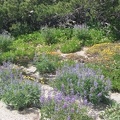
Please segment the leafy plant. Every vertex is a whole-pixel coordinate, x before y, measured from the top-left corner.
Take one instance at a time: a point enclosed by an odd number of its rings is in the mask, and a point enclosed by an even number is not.
[[[119,85],[120,78],[119,80],[120,76],[120,70],[119,66],[120,62],[119,63],[120,59],[120,47],[119,43],[104,43],[100,44],[97,44],[88,49],[88,51],[86,52],[88,52],[90,56],[94,57],[94,59],[93,59],[88,63],[91,64],[91,67],[95,68],[93,69],[100,68],[102,70],[102,74],[106,77],[109,77],[112,83],[112,90],[115,91],[119,92],[120,90],[120,83]],[[91,63],[92,61],[92,64]]]
[[[56,30],[52,29],[46,27],[42,29],[41,32],[44,38],[45,43],[48,45],[54,44],[58,42],[58,40],[55,35],[55,31]]]
[[[38,71],[41,73],[55,73],[57,66],[57,61],[55,60],[57,60],[55,56],[47,55],[44,54],[40,56],[40,60],[37,60],[39,61],[35,63]]]
[[[74,35],[77,39],[81,40],[85,40],[83,41],[87,40],[91,40],[91,36],[89,32],[89,29],[87,27],[80,25],[76,25],[73,30],[73,37]]]
[[[72,40],[67,41],[62,45],[60,49],[62,51],[60,52],[67,53],[75,52],[81,49],[81,45],[80,41],[72,39]]]
[[[12,63],[8,62],[4,62],[3,65],[2,67],[1,65],[0,74],[0,97],[1,95],[0,99],[1,99],[8,105],[12,106],[13,108],[21,110],[27,107],[34,106],[32,105],[39,106],[39,102],[40,92],[39,86],[34,83],[27,81],[25,82],[23,79],[21,71],[17,68],[14,68]]]
[[[10,50],[9,46],[10,46],[14,39],[15,38],[11,37],[9,34],[2,33],[4,34],[0,34],[0,52],[6,52]]]
[[[15,109],[21,110],[27,107],[28,107],[39,104],[40,91],[37,85],[28,84],[24,82],[21,82],[15,83],[14,82],[12,83],[9,85],[8,84],[8,88],[5,88],[5,91],[3,95],[2,94],[2,99],[7,105],[11,105]]]
[[[106,109],[105,110],[105,111],[100,114],[100,116],[102,119],[113,120],[119,120],[120,118],[120,104],[116,103],[113,104],[109,107]]]
[[[106,98],[107,95],[108,97],[108,93],[111,87],[111,83],[110,80],[106,80],[103,75],[102,76],[100,71],[96,71],[90,68],[89,68],[83,64],[75,64],[77,65],[69,66],[65,66],[61,69],[57,71],[57,73],[56,80],[52,82],[51,80],[51,85],[63,91],[65,95],[68,94],[74,94],[78,93],[79,94],[84,98],[85,98],[89,101],[96,104],[97,103],[102,102],[100,101],[104,102]]]
[[[86,108],[84,104],[80,103],[76,104],[78,103],[75,102],[77,98],[77,96],[69,96],[71,95],[65,96],[61,93],[63,92],[56,93],[54,97],[53,98],[51,93],[52,92],[50,92],[48,97],[46,98],[43,96],[40,97],[41,109],[41,118],[42,120],[46,119],[59,120],[72,120],[70,119],[79,120],[77,119],[82,120],[92,120],[92,118],[88,116]]]

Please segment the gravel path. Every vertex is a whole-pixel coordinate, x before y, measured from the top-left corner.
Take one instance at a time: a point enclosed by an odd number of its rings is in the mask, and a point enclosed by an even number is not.
[[[21,112],[19,112],[16,110],[11,110],[8,108],[7,107],[1,100],[0,102],[0,120],[39,120],[39,110],[36,108],[30,108],[25,110]]]

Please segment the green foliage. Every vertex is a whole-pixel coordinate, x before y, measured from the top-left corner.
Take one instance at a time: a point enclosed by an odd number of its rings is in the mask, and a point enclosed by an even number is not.
[[[40,60],[36,62],[36,66],[38,71],[43,74],[46,73],[55,73],[57,66],[58,63],[57,62],[58,58],[54,56],[42,54],[44,55],[40,56]]]
[[[52,98],[50,92],[48,98],[41,97],[40,99],[41,103],[41,120],[48,119],[57,120],[55,119],[60,120],[72,120],[70,119],[79,120],[93,120],[92,118],[88,116],[87,111],[85,105],[81,104],[80,105],[76,103],[75,102],[75,98],[76,100],[75,96],[63,96],[60,91],[59,93],[58,93],[53,97],[55,98]]]
[[[17,40],[20,40],[24,42],[31,43],[34,45],[41,44],[45,43],[44,42],[43,39],[44,39],[40,31],[36,31],[38,32],[32,32],[34,33],[22,35],[17,38]]]
[[[117,35],[119,39],[119,29],[120,24],[119,20],[120,6],[120,2],[119,0],[111,1],[102,1],[96,0],[98,1],[92,0],[93,1],[85,0],[63,0],[49,1],[45,0],[41,1],[37,0],[32,1],[32,0],[21,1],[17,0],[9,0],[5,1],[0,1],[0,19],[0,29],[5,29],[11,31],[12,35],[18,36],[19,34],[23,34],[32,32],[32,31],[40,29],[41,27],[46,25],[51,26],[61,25],[63,23],[70,19],[75,20],[76,24],[85,23],[89,23],[89,25],[94,26],[95,26],[99,23],[100,25],[96,27],[106,26],[105,25],[107,24],[105,23],[110,24],[110,31],[113,31],[115,37],[115,35]],[[69,15],[73,15],[70,18]],[[68,16],[69,18],[65,17]]]
[[[7,52],[1,53],[0,56],[0,63],[1,65],[3,61],[13,61],[14,57],[15,59],[15,54],[13,52],[9,51]]]
[[[43,35],[45,42],[48,45],[54,44],[58,42],[58,39],[56,38],[55,33],[57,31],[56,29],[54,30],[54,29],[47,28],[46,27],[42,29],[41,33],[42,32],[42,35]],[[56,30],[56,31],[55,31]]]
[[[107,42],[111,42],[112,40],[112,38],[111,37],[106,35],[105,31],[101,29],[97,29],[93,28],[95,29],[91,28],[88,28],[84,26],[78,25],[79,26],[76,25],[73,30],[73,33],[72,38],[76,39],[80,41],[81,41],[83,47],[84,46],[90,46],[95,44]]]
[[[5,34],[0,34],[0,52],[5,52],[10,50],[9,46],[11,45],[14,39],[9,35]]]
[[[96,10],[97,10],[96,13],[96,18],[100,21],[104,23],[106,22],[110,24],[111,30],[112,31],[114,36],[116,36],[117,40],[119,40],[120,38],[120,30],[119,32],[120,28],[120,19],[119,21],[120,17],[119,18],[120,10],[120,0],[117,0],[113,1],[97,1]]]
[[[74,94],[79,93],[82,97],[87,99],[89,101],[95,104],[99,102],[105,102],[106,98],[104,97],[107,96],[109,91],[111,87],[110,81],[103,77],[105,76],[101,75],[101,72],[99,71],[94,71],[94,70],[87,67],[82,64],[76,64],[72,66],[65,66],[61,69],[56,72],[57,74],[56,79],[55,81],[51,81],[51,85],[59,90],[61,90],[65,93],[63,94]]]
[[[105,77],[109,77],[111,81],[112,85],[112,91],[116,92],[120,92],[120,66],[119,68],[120,60],[120,55],[119,54],[115,54],[109,61],[104,61],[106,60],[101,61],[97,61],[96,59],[95,63],[93,60],[94,63],[91,64],[90,62],[89,65],[89,66],[95,69],[96,70],[97,69],[101,69],[102,73]]]
[[[91,40],[91,35],[90,37],[89,30],[87,28],[83,27],[84,28],[79,28],[79,26],[76,26],[73,30],[73,37],[74,35],[77,39],[85,41],[86,40]],[[81,25],[81,27],[82,27],[82,26]],[[78,28],[77,29],[77,27],[78,27]]]
[[[67,41],[64,43],[63,44],[60,49],[62,51],[60,52],[67,53],[75,52],[81,49],[81,44],[79,40],[72,39],[72,40]]]
[[[102,119],[113,120],[119,120],[120,118],[120,104],[116,103],[113,104],[104,111],[106,112],[101,113],[100,116]]]
[[[23,78],[22,74],[20,70],[21,69],[15,68],[13,68],[12,63],[8,62],[3,62],[3,66],[1,66],[0,73],[0,96],[1,96],[0,98],[8,105],[12,106],[13,108],[21,110],[27,107],[32,107],[34,105],[39,105],[40,90],[38,85],[35,83],[33,83],[29,81],[24,81]]]
[[[9,28],[11,33],[12,33],[12,35],[16,36],[20,35],[24,33],[29,33],[31,31],[28,25],[26,24],[28,23],[21,24],[23,23],[18,22],[17,23],[13,23],[11,27]]]
[[[116,54],[110,62],[105,64],[101,65],[102,67],[103,73],[107,78],[109,75],[110,80],[111,78],[112,86],[112,90],[115,91],[120,92],[120,64],[119,66],[120,62],[120,55],[118,54]]]
[[[111,40],[113,39],[106,35],[106,33],[101,29],[90,29],[89,32],[90,35],[92,40],[88,40],[86,43],[86,45],[92,45],[102,43],[109,42],[113,41]]]
[[[7,87],[9,88],[6,88],[4,94],[2,96],[2,100],[7,104],[12,106],[16,109],[20,110],[25,108],[28,107],[39,104],[40,91],[38,87],[36,86],[25,83],[16,83],[18,84],[13,83],[15,84],[11,84]]]

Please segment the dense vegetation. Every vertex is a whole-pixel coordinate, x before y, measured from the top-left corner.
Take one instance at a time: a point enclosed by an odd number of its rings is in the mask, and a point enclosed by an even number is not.
[[[109,92],[111,91],[120,92],[120,42],[119,44],[120,36],[120,0],[82,0],[0,0],[0,99],[15,109],[22,110],[27,107],[35,106],[40,108],[41,112],[41,119],[64,120],[93,120],[88,114],[87,107],[92,104],[96,105],[100,103],[111,104],[109,97]],[[54,75],[55,79],[37,78],[28,79],[24,75],[24,73],[21,69],[12,67],[13,64],[26,67],[30,64],[36,67],[36,70],[41,76]],[[119,111],[120,104],[112,104],[101,116],[102,118],[110,120],[119,119],[120,109]],[[50,92],[47,98],[41,94],[41,88],[38,84],[46,84],[53,87],[55,93],[55,97],[50,90]],[[88,47],[87,54],[88,58],[84,57],[84,59],[80,56],[75,56],[74,52],[80,51],[84,47]],[[62,53],[69,56],[67,57],[61,56]],[[109,115],[114,109],[117,111],[110,115]],[[31,80],[36,80],[40,82],[36,84],[36,82]]]
[[[105,26],[109,27],[109,29],[113,31],[112,32],[119,37],[120,30],[119,25],[120,27],[120,0],[105,1],[95,0],[90,0],[92,1],[86,0],[57,0],[53,1],[45,0],[40,1],[38,0],[11,0],[4,0],[0,1],[0,30],[4,29],[10,31],[14,36],[27,33],[40,29],[43,26],[47,25],[48,26],[57,26],[57,27],[61,26],[68,27],[66,26],[71,26],[71,24],[81,24],[86,23],[92,26],[96,25],[96,26],[100,27]]]

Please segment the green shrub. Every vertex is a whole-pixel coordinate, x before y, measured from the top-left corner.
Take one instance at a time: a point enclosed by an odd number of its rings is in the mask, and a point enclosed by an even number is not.
[[[43,28],[42,28],[41,32],[44,38],[45,44],[49,45],[57,43],[58,41],[57,36],[56,38],[55,33],[57,30],[56,29],[52,29],[45,27]]]
[[[82,41],[83,46],[89,46],[100,43],[110,42],[113,40],[111,38],[107,36],[105,32],[101,29],[92,29],[88,28],[90,29],[85,28],[84,29],[78,30],[77,29],[78,33],[77,31],[77,37],[79,40],[83,40]]]
[[[96,60],[91,63],[93,64],[89,63],[88,63],[90,67],[94,68],[95,69],[101,69],[102,73],[105,77],[109,77],[111,81],[112,85],[112,90],[115,92],[120,92],[120,66],[119,68],[120,60],[120,56],[117,52],[116,55],[115,52],[114,53],[114,54],[110,54],[111,55],[113,56],[108,60],[103,59],[105,57],[102,57],[103,61],[102,59],[102,61]],[[106,56],[104,56],[108,58],[109,52],[108,50],[105,55],[106,55]],[[111,48],[111,51],[114,51],[115,48],[116,48],[114,45],[114,49]],[[119,51],[118,49],[115,50]]]
[[[48,55],[43,55],[39,58],[41,59],[37,62],[36,63],[37,70],[41,73],[55,73],[57,66],[56,67],[57,62],[56,64],[56,58],[54,56]],[[55,58],[52,58],[53,57]]]
[[[110,62],[100,65],[103,73],[105,76],[110,78],[112,83],[112,90],[115,91],[120,92],[120,55],[119,54],[115,54],[117,55],[114,55],[112,60]]]
[[[29,81],[25,81],[24,82],[22,73],[19,68],[15,67],[13,67],[13,64],[9,62],[3,62],[3,66],[1,66],[0,73],[0,97],[6,104],[11,106],[15,108],[16,109],[22,110],[23,109],[27,107],[30,107],[34,105],[36,106],[39,105],[40,90],[38,85],[35,83],[33,83]]]
[[[35,52],[35,48],[34,45],[26,42],[25,43],[23,39],[19,39],[15,41],[14,41],[12,45],[10,46],[11,50],[11,53],[15,55],[14,56],[13,62],[22,64],[26,64],[31,61],[33,60]]]
[[[75,26],[73,30],[73,36],[75,37],[79,40],[84,40],[82,41],[91,40],[91,35],[89,33],[89,29],[85,27],[79,26]],[[81,27],[82,27],[82,28],[81,29]]]
[[[89,68],[83,64],[76,64],[72,66],[65,66],[61,69],[56,72],[57,73],[56,80],[51,82],[50,84],[54,87],[55,87],[59,90],[61,90],[65,93],[63,94],[74,94],[79,93],[82,97],[87,99],[89,101],[96,104],[96,103],[101,102],[105,102],[106,98],[107,95],[108,97],[108,93],[111,87],[111,84],[109,80],[106,80],[103,75],[102,76],[100,71],[96,71],[92,69]]]
[[[111,120],[119,120],[120,118],[120,104],[116,103],[113,104],[109,107],[106,109],[105,110],[105,111],[100,114],[100,116],[102,119]]]
[[[31,85],[33,84],[29,84],[22,82],[18,83],[11,83],[10,86],[9,84],[7,89],[6,87],[4,94],[2,96],[2,100],[7,104],[12,106],[16,109],[21,110],[27,107],[28,107],[39,104],[40,91],[38,87],[39,86]]]
[[[17,38],[17,40],[22,40],[20,41],[24,40],[23,41],[28,43],[32,43],[33,45],[42,44],[44,43],[43,39],[44,39],[40,31],[36,31],[38,32],[32,32],[34,33],[22,35]]]
[[[76,96],[72,96],[68,95],[69,96],[65,96],[60,92],[55,94],[54,98],[53,98],[50,92],[49,95],[46,99],[44,96],[42,96],[40,97],[41,107],[41,120],[48,119],[57,120],[55,119],[60,120],[93,120],[92,118],[88,116],[87,111],[85,105],[81,104],[82,103],[78,104],[75,101],[77,97]]]
[[[18,22],[17,23],[13,23],[11,27],[9,28],[11,33],[12,33],[13,36],[18,36],[22,34],[29,33],[31,32],[29,31],[31,31],[29,26],[28,26],[27,22],[23,24],[24,23]]]
[[[6,34],[0,34],[0,52],[5,52],[10,50],[9,46],[10,46],[14,39],[14,37],[13,39],[10,35]]]
[[[62,51],[60,52],[67,53],[75,52],[81,49],[81,45],[80,41],[73,39],[68,41],[67,41],[64,43],[63,44],[60,49]]]
[[[8,51],[8,52],[1,53],[0,56],[0,63],[1,65],[3,61],[7,61],[5,62],[9,61],[13,61],[15,57],[15,55],[12,51]]]

